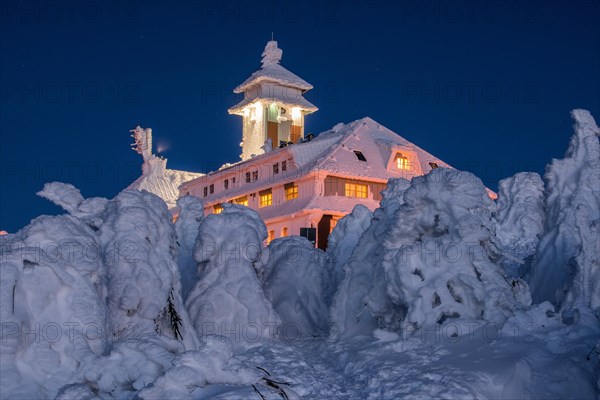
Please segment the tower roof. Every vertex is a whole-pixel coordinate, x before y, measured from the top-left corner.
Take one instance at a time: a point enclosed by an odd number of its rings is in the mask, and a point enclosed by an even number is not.
[[[314,87],[302,79],[279,64],[282,57],[282,50],[277,45],[277,41],[272,40],[267,43],[262,54],[261,69],[255,72],[246,80],[234,89],[234,93],[241,93],[251,86],[264,81],[274,82],[284,86],[296,88],[304,91],[312,89]]]

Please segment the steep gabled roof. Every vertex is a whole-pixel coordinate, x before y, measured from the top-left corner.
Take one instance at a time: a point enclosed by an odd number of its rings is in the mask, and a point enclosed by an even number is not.
[[[277,47],[277,41],[272,40],[268,42],[262,55],[263,57],[261,61],[262,65],[261,69],[255,72],[246,80],[240,85],[234,89],[234,93],[242,93],[248,88],[254,85],[265,81],[277,83],[283,86],[295,88],[305,91],[314,87],[302,79],[279,64],[282,57],[282,50]]]

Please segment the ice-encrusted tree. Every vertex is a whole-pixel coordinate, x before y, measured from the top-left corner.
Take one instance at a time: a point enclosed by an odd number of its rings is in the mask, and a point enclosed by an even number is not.
[[[413,178],[411,185],[404,193],[404,201],[395,214],[384,241],[385,256],[382,264],[385,271],[387,301],[396,309],[405,311],[403,320],[389,318],[385,313],[379,319],[385,328],[398,330],[404,327],[412,329],[434,324],[441,324],[450,319],[483,320],[501,323],[517,307],[520,301],[528,305],[528,290],[525,284],[514,278],[509,279],[499,265],[502,256],[494,225],[495,205],[481,181],[471,173],[448,169],[439,168],[424,176]]]
[[[280,330],[283,339],[295,339],[301,337],[310,337],[328,335],[329,323],[329,303],[331,288],[331,274],[325,264],[323,251],[315,248],[313,244],[304,238],[300,237],[286,237],[274,240],[269,244],[268,249],[269,258],[260,274],[267,297],[271,302],[276,313],[281,319],[282,326]]]
[[[338,338],[350,338],[355,336],[371,334],[378,326],[377,316],[371,310],[376,309],[380,310],[388,304],[386,300],[385,276],[382,266],[384,252],[383,241],[392,222],[394,214],[403,202],[404,191],[409,187],[409,181],[402,179],[390,179],[386,188],[382,193],[381,207],[375,210],[369,225],[362,234],[350,254],[345,254],[346,262],[342,265],[343,277],[337,288],[330,311],[331,327],[331,336]],[[335,256],[339,242],[332,249],[327,251],[328,257]],[[389,312],[382,312],[378,315],[385,314],[390,316],[394,314],[393,308],[389,307]],[[337,225],[332,234],[335,238],[340,236]],[[340,231],[344,230],[348,224],[342,221]],[[355,219],[358,215],[351,215],[344,218]]]
[[[502,244],[507,257],[504,263],[508,272],[515,276],[520,277],[528,272],[531,257],[535,252],[543,228],[544,218],[544,206],[543,202],[544,184],[539,174],[530,172],[522,172],[500,181],[497,204],[498,208],[497,215],[496,235]]]
[[[263,242],[268,237],[265,225],[256,212],[244,206],[225,203],[221,214],[211,214],[204,218],[200,224],[198,237],[194,252],[194,258],[198,264],[198,275],[199,279],[186,300],[186,305],[198,333],[201,337],[215,334],[229,337],[237,349],[257,345],[274,337],[280,321],[264,293],[256,271],[262,267],[263,259]]]
[[[574,110],[571,114],[575,121],[575,133],[572,137],[567,151],[563,159],[555,159],[547,167],[545,176],[546,184],[545,202],[546,216],[544,231],[537,250],[537,255],[532,267],[531,281],[533,300],[537,302],[550,301],[567,309],[575,310],[581,307],[590,307],[595,310],[600,307],[600,147],[599,138],[600,130],[591,114],[585,110]]]
[[[179,216],[175,224],[175,228],[177,236],[178,254],[178,264],[181,281],[183,299],[185,300],[195,284],[197,280],[197,264],[193,258],[193,252],[197,239],[200,223],[204,215],[203,202],[197,197],[188,195],[178,199],[177,204],[179,211]]]

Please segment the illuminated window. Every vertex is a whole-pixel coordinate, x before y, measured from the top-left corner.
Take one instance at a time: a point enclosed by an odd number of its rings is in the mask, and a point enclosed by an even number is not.
[[[224,181],[224,189],[228,189],[229,187],[229,181],[230,180],[226,179]]]
[[[251,174],[250,172],[246,172],[245,175],[245,180],[248,184],[251,180]]]
[[[408,158],[407,158],[401,155],[403,154],[398,153],[396,156],[396,163],[397,169],[407,170],[408,168]]]
[[[281,237],[287,237],[288,235],[288,228],[286,227],[282,227],[281,230]]]
[[[292,182],[293,183],[288,183],[284,185],[285,192],[285,196],[286,200],[290,200],[298,198],[298,186]]]
[[[253,181],[257,181],[259,176],[258,175],[258,169],[257,171],[253,171],[252,174],[252,179]]]
[[[355,183],[350,183],[346,182],[345,185],[345,196],[350,197],[367,198],[368,189],[367,185],[363,184]]]
[[[212,194],[214,193],[214,184],[211,184],[209,187],[209,193]]]
[[[267,244],[271,242],[275,238],[275,234],[274,230],[270,230],[268,233]]]
[[[354,151],[354,152],[358,160],[365,162],[367,161],[367,160],[361,151],[355,150]]]
[[[220,214],[223,210],[223,206],[220,204],[218,204],[213,207],[214,209],[214,214]]]
[[[277,164],[273,164],[273,174],[278,174],[279,172],[279,163],[275,163]]]
[[[239,204],[241,205],[248,206],[248,198],[247,196],[243,196],[243,197],[236,198],[234,201],[235,204]]]
[[[271,189],[267,189],[259,192],[259,207],[264,207],[273,205],[272,204],[272,191]]]

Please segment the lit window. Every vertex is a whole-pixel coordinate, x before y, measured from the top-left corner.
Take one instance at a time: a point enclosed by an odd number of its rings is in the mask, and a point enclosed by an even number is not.
[[[214,193],[214,184],[211,184],[209,187],[209,193],[212,194]]]
[[[288,228],[286,227],[282,227],[281,230],[281,237],[287,237],[288,235]]]
[[[277,164],[273,164],[273,174],[278,174],[279,172],[279,163],[275,163]]]
[[[237,198],[234,200],[235,204],[239,204],[241,205],[248,206],[248,197],[246,196],[241,197]]]
[[[285,192],[285,196],[286,200],[290,200],[295,199],[298,197],[298,186],[292,182],[293,183],[288,183],[284,185]]]
[[[365,162],[367,161],[367,160],[361,151],[355,150],[354,151],[354,152],[358,160]]]
[[[229,187],[229,181],[230,180],[226,179],[224,181],[224,189],[228,189]]]
[[[282,173],[283,171],[284,173],[287,169],[287,161],[282,161],[281,166]]]
[[[253,171],[252,174],[252,179],[253,181],[257,181],[258,179],[258,169],[257,171]]]
[[[214,214],[220,214],[223,210],[223,206],[220,204],[218,204],[214,206]]]
[[[251,174],[250,172],[246,172],[245,175],[245,180],[248,184],[251,180]]]
[[[208,194],[208,187],[204,187],[203,190],[203,195],[205,198]]]
[[[396,156],[396,163],[397,169],[407,170],[408,168],[408,158],[407,158],[401,155],[403,154],[398,153]]]
[[[356,183],[350,183],[346,182],[345,185],[345,196],[350,197],[367,198],[368,189],[367,186],[368,185]]]
[[[267,244],[271,242],[275,238],[275,234],[274,230],[269,230],[268,234],[267,243]]]
[[[264,207],[273,205],[272,204],[272,192],[271,188],[266,190],[262,191],[259,192],[259,207]]]

